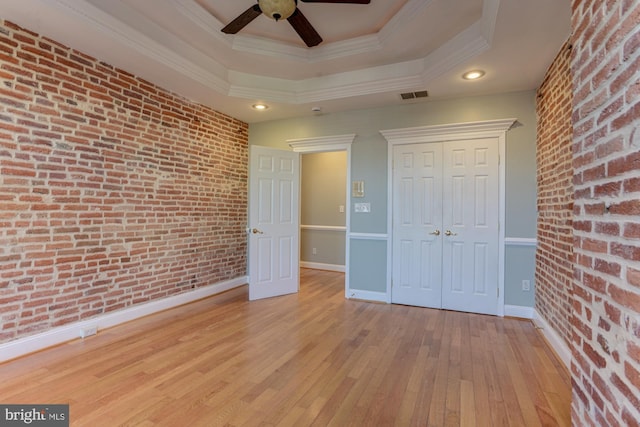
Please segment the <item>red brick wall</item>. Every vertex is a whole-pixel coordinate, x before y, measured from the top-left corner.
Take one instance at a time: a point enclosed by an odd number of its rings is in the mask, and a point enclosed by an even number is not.
[[[573,157],[574,171],[574,252],[576,257],[572,328],[573,423],[578,426],[601,425],[640,426],[640,0],[573,0],[572,68],[574,87],[573,119],[574,123]]]
[[[246,275],[246,233],[248,126],[244,123],[170,93],[154,85],[83,54],[5,22],[0,26],[0,343],[58,326]]]
[[[573,204],[572,131],[572,83],[570,65],[571,48],[566,42],[550,67],[544,80],[537,93],[537,205],[538,211],[536,265],[535,277],[536,285],[535,309],[564,340],[568,347],[570,342],[571,292],[573,277]]]

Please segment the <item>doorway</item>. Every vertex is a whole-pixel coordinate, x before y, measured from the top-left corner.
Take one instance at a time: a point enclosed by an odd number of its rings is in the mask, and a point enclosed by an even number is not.
[[[390,235],[388,257],[391,272],[387,289],[390,301],[396,303],[504,316],[504,269],[505,165],[506,133],[516,121],[514,118],[488,121],[417,127],[380,131],[389,143],[389,195],[390,217],[387,222]]]
[[[307,268],[343,272],[345,271],[346,208],[347,164],[347,151],[333,151],[331,152],[306,153],[301,156],[300,203],[300,267]]]
[[[327,153],[344,152],[346,156],[345,162],[346,170],[344,200],[344,225],[335,230],[344,233],[344,262],[345,284],[345,298],[349,292],[349,278],[350,216],[351,197],[350,193],[351,169],[351,146],[355,138],[356,134],[346,134],[344,135],[338,135],[288,140],[287,142],[293,151],[302,155],[317,153]],[[331,225],[328,228],[324,227],[327,231],[331,231]],[[339,210],[340,205],[334,207]],[[302,197],[306,197],[303,193]]]
[[[347,184],[350,180],[351,146],[356,134],[292,140],[287,141],[293,151],[288,151],[259,146],[251,146],[250,155],[249,188],[249,223],[247,229],[249,236],[249,299],[257,299],[299,292],[299,240],[300,232],[299,221],[300,215],[299,192],[300,176],[299,172],[300,154],[336,151],[347,151]],[[345,263],[345,297],[349,290],[349,249],[350,197],[347,191],[345,212],[346,216]]]
[[[393,263],[393,277],[392,302],[402,304],[496,315],[498,255],[498,144],[494,138],[482,139],[426,143],[395,146],[393,150],[393,237],[392,241]]]

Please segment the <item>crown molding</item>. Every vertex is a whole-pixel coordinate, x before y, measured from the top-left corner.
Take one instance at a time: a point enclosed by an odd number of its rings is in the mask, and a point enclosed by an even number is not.
[[[230,86],[229,82],[220,76],[212,72],[210,68],[206,69],[185,58],[152,39],[134,29],[86,1],[62,0],[50,0],[45,3],[54,7],[66,15],[97,29],[110,38],[161,64],[174,70],[209,88],[221,93],[226,93]],[[221,70],[225,68],[219,63],[209,59],[217,69]]]
[[[233,40],[233,35],[226,34],[221,31],[224,25],[195,1],[191,0],[169,0],[170,3],[174,5],[178,11],[210,36],[220,42],[231,44]]]
[[[319,137],[314,137],[298,139],[290,139],[286,141],[293,150],[295,152],[303,153],[310,152],[326,152],[347,150],[353,142],[357,134],[346,134],[344,135],[338,135]]]
[[[417,60],[398,64],[394,64],[367,69],[367,81],[362,81],[362,70],[346,72],[322,77],[300,80],[277,79],[244,73],[230,73],[231,86],[229,90],[229,95],[243,98],[257,98],[293,104],[302,104],[370,94],[399,91],[409,88],[423,87],[423,80],[421,74],[423,70],[422,61]]]
[[[483,36],[481,32],[482,22],[478,21],[441,46],[424,59],[424,71],[420,74],[425,85],[431,80],[447,72],[456,66],[465,62],[489,49],[491,45]]]
[[[259,98],[268,101],[292,104],[300,104],[380,93],[390,93],[424,87],[433,79],[490,48],[500,0],[484,0],[482,18],[460,33],[426,57],[410,61],[299,80],[273,78],[232,70],[178,39],[174,41],[173,50],[127,25],[85,0],[36,0],[41,4],[79,21],[109,38],[143,56],[221,94],[247,99]],[[218,42],[229,44],[233,48],[296,61],[315,62],[333,59],[381,48],[396,28],[406,24],[423,8],[428,7],[432,0],[409,0],[378,34],[329,44],[312,49],[301,48],[278,42],[240,35],[231,36],[221,33],[222,24],[194,0],[169,0],[177,10]]]
[[[318,102],[349,97],[361,96],[380,93],[391,92],[396,92],[411,88],[422,87],[422,79],[416,74],[411,76],[383,78],[376,81],[353,83],[342,86],[337,85],[322,89],[302,90],[298,92],[298,103]]]
[[[482,33],[484,38],[491,44],[493,40],[495,27],[497,19],[497,15],[499,10],[500,4],[500,0],[483,0],[483,10],[481,22],[482,22]]]
[[[380,132],[391,145],[419,143],[441,141],[444,136],[449,140],[494,136],[506,133],[513,126],[517,119],[513,118],[501,119],[475,122],[457,123],[441,125],[425,126],[397,129],[387,130],[381,130]]]
[[[237,51],[266,56],[281,60],[285,60],[309,63],[318,63],[382,49],[382,44],[378,36],[373,35],[358,37],[342,41],[325,44],[315,47],[312,49],[295,46],[272,40],[239,34],[233,36],[232,48]]]

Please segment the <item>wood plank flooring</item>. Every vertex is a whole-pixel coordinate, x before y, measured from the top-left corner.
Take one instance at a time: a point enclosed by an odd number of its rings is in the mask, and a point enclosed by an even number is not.
[[[344,274],[303,268],[300,294],[249,302],[245,287],[106,330],[84,340],[78,340],[0,365],[0,403],[69,403],[72,426],[519,426],[570,426],[570,375],[529,321],[394,305],[344,300]]]

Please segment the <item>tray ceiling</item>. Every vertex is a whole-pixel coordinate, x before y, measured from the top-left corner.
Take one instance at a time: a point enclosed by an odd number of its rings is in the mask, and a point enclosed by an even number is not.
[[[546,70],[570,32],[570,0],[372,0],[370,5],[315,3],[298,3],[300,9],[325,40],[317,47],[307,48],[287,22],[277,22],[261,15],[235,35],[223,34],[220,29],[253,4],[253,0],[4,0],[0,16],[194,100],[249,123],[282,118],[316,114],[319,107],[324,114],[340,111],[463,96],[535,89],[540,84]],[[486,75],[482,80],[471,82],[460,79],[463,72],[473,68],[485,69]],[[400,92],[429,91],[429,98],[402,101]],[[265,112],[254,111],[250,106],[263,101],[271,107]]]

